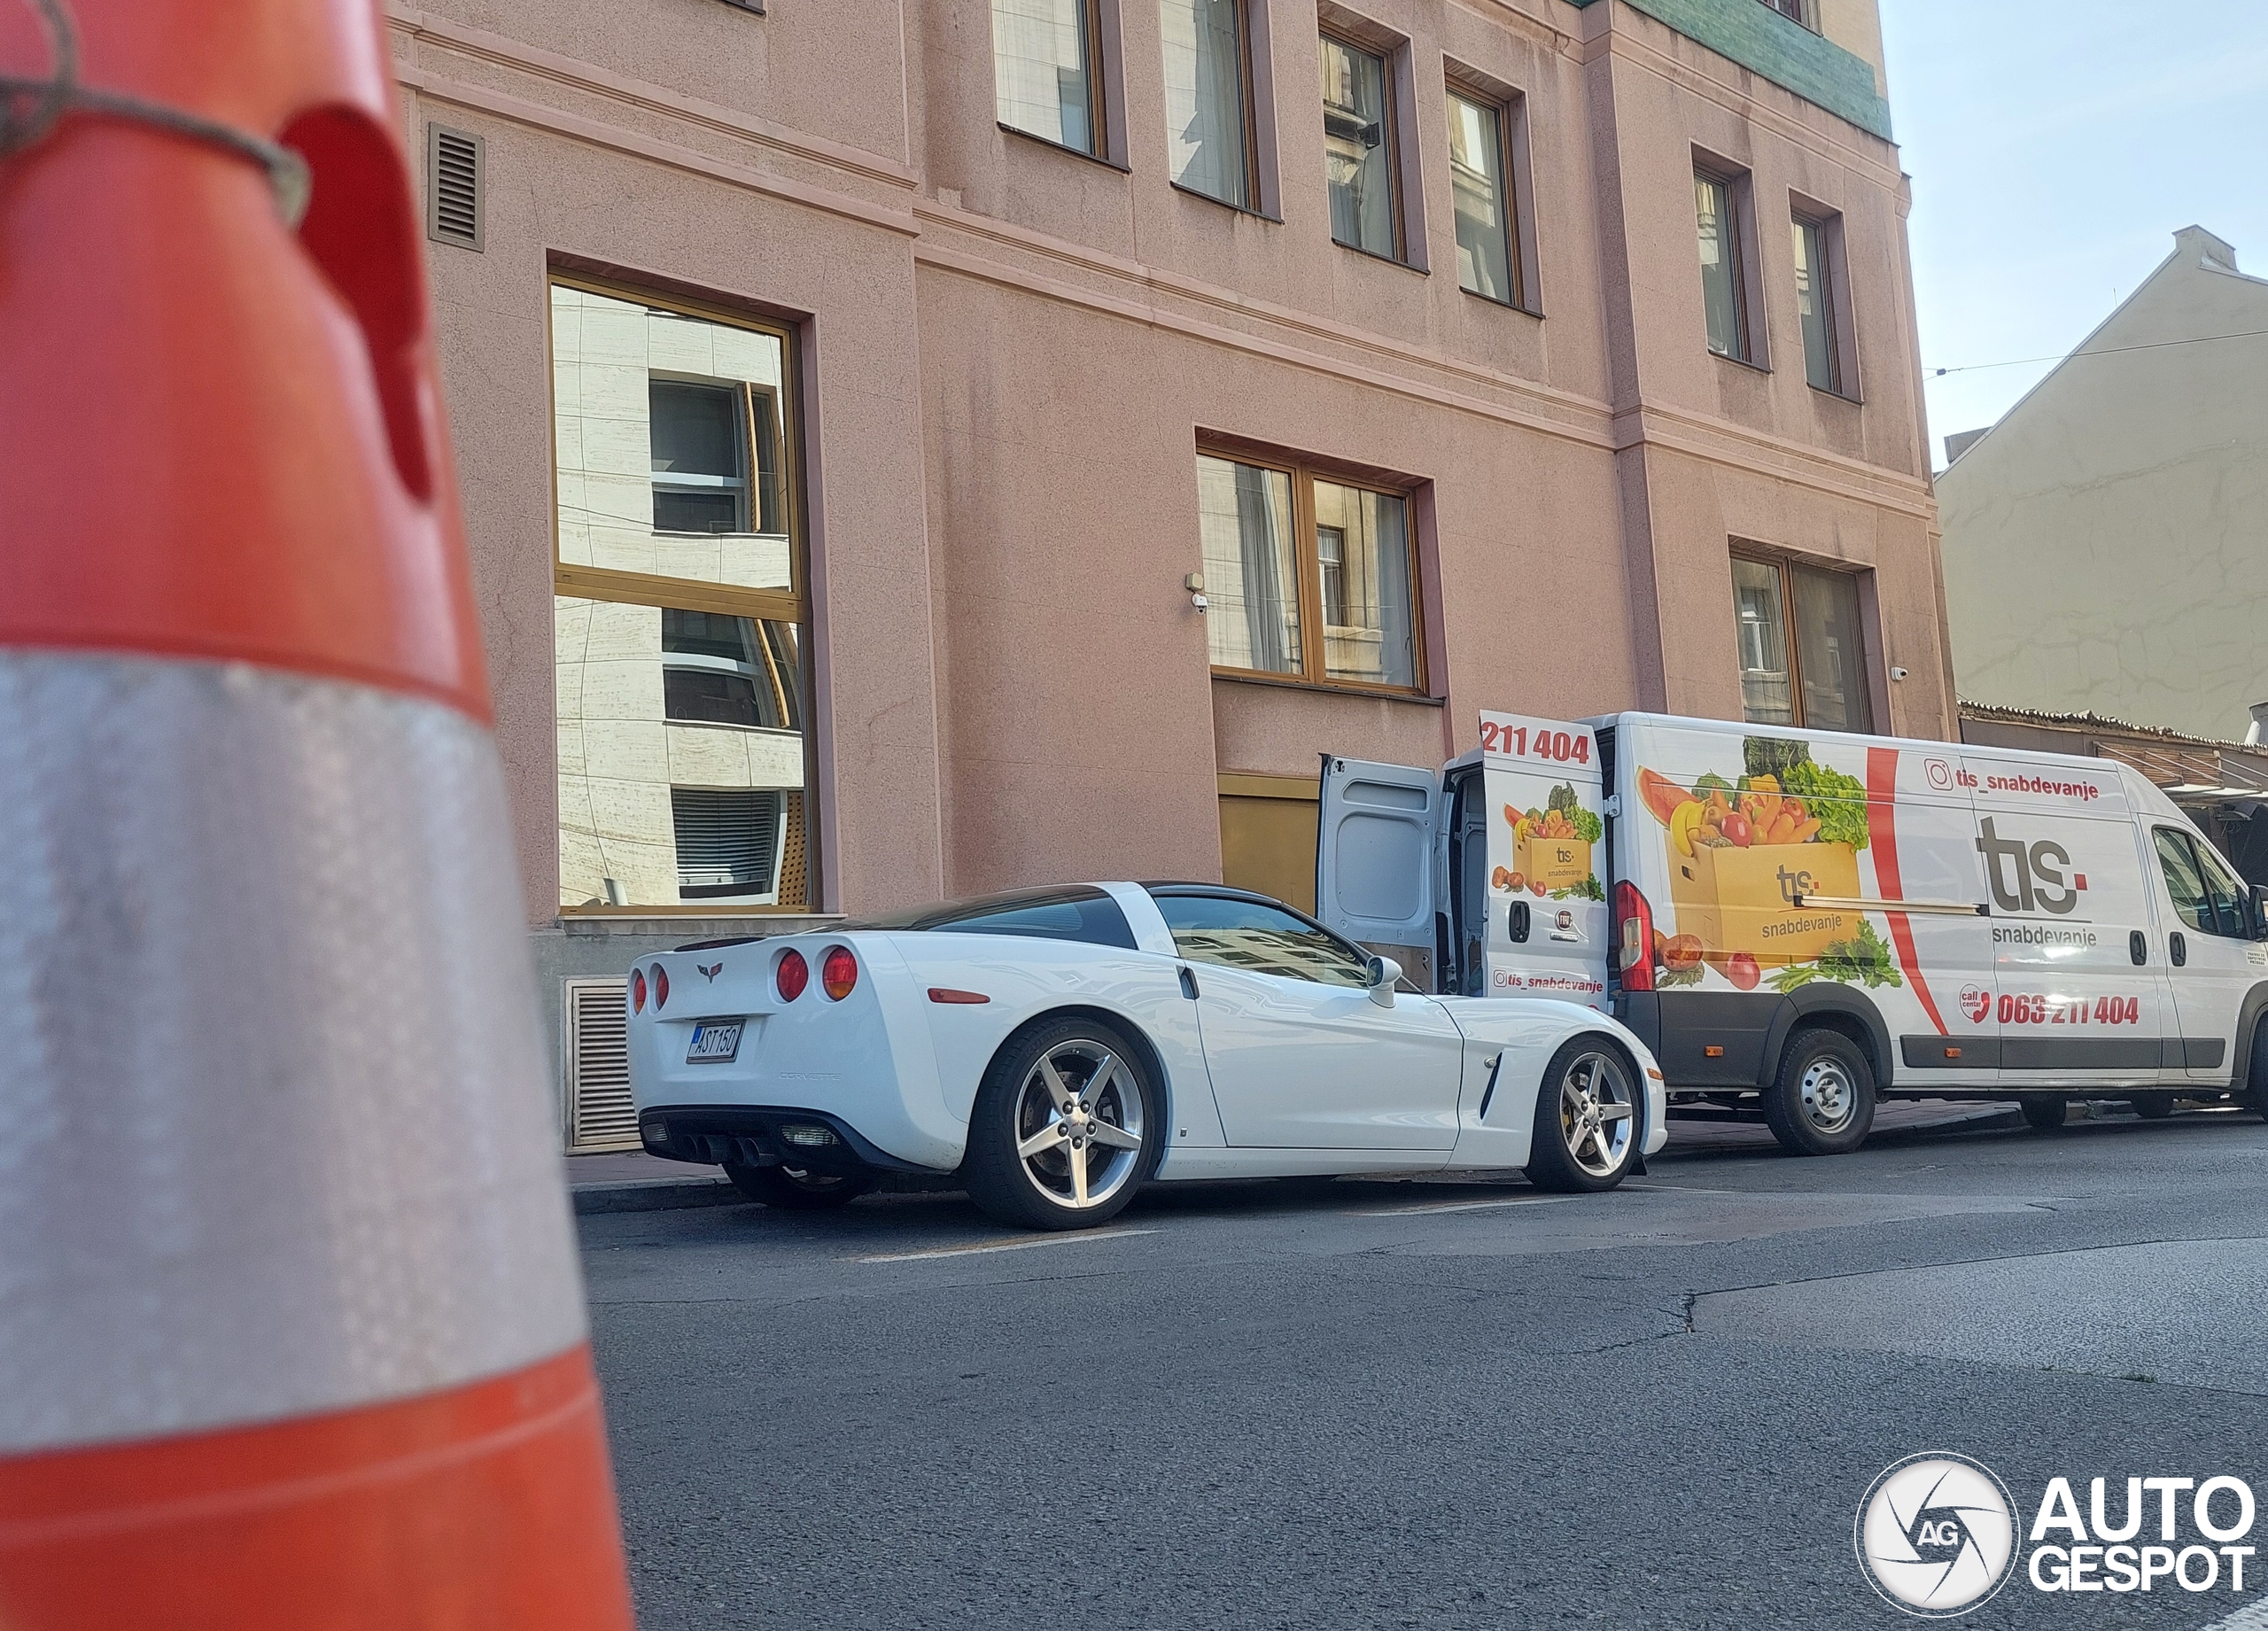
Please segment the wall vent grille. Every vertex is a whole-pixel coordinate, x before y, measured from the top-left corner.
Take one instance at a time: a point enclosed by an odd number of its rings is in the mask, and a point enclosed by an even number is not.
[[[631,1093],[626,1046],[626,982],[622,979],[578,979],[563,982],[567,1093],[567,1150],[571,1154],[641,1148],[636,1116]]]
[[[429,237],[437,241],[479,251],[483,249],[483,197],[485,179],[485,138],[437,125],[429,125],[428,172]]]

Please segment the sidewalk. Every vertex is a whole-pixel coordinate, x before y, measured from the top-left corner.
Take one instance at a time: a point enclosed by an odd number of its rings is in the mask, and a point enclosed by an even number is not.
[[[623,1153],[563,1157],[563,1167],[576,1215],[734,1204],[742,1199],[718,1167],[664,1160],[635,1150]]]

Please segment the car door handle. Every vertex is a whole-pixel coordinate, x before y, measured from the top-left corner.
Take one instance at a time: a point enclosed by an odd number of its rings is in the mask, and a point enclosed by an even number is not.
[[[1191,1001],[1198,1000],[1200,994],[1197,980],[1192,971],[1184,966],[1178,970],[1180,985],[1184,997]]]
[[[2130,959],[2136,966],[2146,965],[2148,959],[2147,939],[2141,930],[2130,931]]]
[[[2168,945],[2171,962],[2176,967],[2186,966],[2186,950],[2185,936],[2179,931],[2169,934]]]

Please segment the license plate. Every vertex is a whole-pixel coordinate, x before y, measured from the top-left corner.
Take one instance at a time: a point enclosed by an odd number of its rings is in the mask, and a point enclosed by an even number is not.
[[[735,1058],[743,1029],[743,1021],[705,1021],[695,1024],[687,1057],[687,1063],[730,1062]]]

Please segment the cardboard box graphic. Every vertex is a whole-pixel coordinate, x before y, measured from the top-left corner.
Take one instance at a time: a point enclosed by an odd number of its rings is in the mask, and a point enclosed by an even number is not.
[[[1577,838],[1546,838],[1529,834],[1518,838],[1514,850],[1514,868],[1527,883],[1542,882],[1547,890],[1579,887],[1592,875],[1591,843]]]
[[[1855,852],[1848,843],[1810,843],[1742,848],[1697,845],[1691,858],[1669,849],[1676,931],[1697,935],[1710,952],[1749,951],[1762,967],[1775,967],[1813,960],[1831,944],[1855,936],[1865,914],[1850,909],[1794,908],[1790,898],[1797,894],[1848,898],[1860,894]]]

